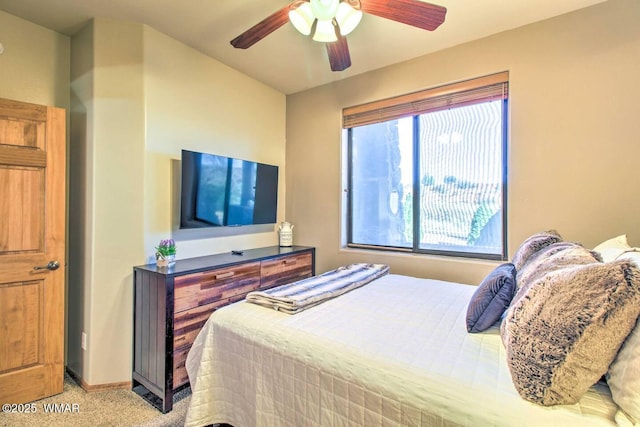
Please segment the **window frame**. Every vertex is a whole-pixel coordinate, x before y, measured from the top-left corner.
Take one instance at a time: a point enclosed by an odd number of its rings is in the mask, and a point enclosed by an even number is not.
[[[351,248],[444,256],[490,260],[505,261],[508,255],[508,217],[507,192],[508,188],[509,104],[508,88],[509,84],[509,76],[508,71],[478,78],[455,83],[343,109],[343,127],[346,137],[346,198],[345,227],[346,247]],[[413,137],[413,194],[420,194],[419,173],[420,169],[419,118],[421,114],[489,101],[501,99],[503,103],[502,132],[501,187],[501,225],[502,231],[501,254],[493,254],[478,252],[426,249],[420,248],[420,206],[419,197],[413,199],[413,241],[411,247],[404,247],[353,243],[353,202],[352,198],[353,178],[353,128],[364,125],[384,122],[406,117],[412,117]]]

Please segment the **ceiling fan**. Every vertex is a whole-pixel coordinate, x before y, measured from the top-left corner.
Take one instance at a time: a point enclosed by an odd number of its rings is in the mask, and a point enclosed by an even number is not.
[[[332,71],[343,71],[351,65],[351,61],[346,37],[358,24],[363,13],[369,14],[432,31],[439,27],[444,21],[447,8],[417,0],[294,0],[252,27],[231,41],[234,48],[247,49],[291,20],[296,29],[305,35],[312,35],[313,39],[325,43]]]

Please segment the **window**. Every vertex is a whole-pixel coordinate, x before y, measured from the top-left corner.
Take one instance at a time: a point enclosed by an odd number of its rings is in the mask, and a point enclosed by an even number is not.
[[[343,115],[347,138],[347,246],[503,260],[506,255],[506,209],[508,72],[345,109]]]

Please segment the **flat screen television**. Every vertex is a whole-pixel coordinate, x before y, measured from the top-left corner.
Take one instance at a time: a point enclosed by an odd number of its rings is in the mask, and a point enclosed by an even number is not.
[[[278,166],[204,153],[182,150],[180,228],[195,228],[271,224],[276,224],[278,184]]]

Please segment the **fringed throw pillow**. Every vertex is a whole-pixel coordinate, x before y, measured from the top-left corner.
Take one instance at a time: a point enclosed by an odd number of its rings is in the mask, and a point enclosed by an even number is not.
[[[552,244],[562,241],[562,238],[557,231],[551,230],[534,234],[523,241],[512,258],[512,262],[518,271],[523,267],[528,258],[543,248]]]

